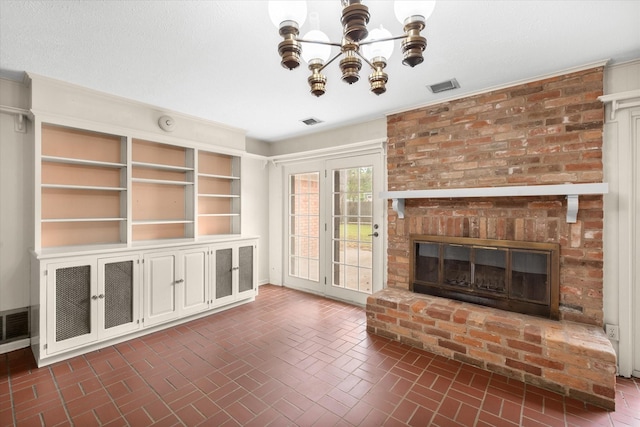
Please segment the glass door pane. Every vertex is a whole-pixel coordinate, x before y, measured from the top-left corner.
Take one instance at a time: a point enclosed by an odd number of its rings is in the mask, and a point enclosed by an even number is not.
[[[289,276],[314,282],[319,282],[320,274],[320,264],[319,260],[320,248],[320,172],[307,172],[289,175],[289,243],[288,247],[289,267]]]
[[[332,195],[333,205],[331,222],[333,226],[332,247],[332,286],[370,294],[372,290],[372,248],[373,223],[372,210],[372,186],[373,166],[364,166],[355,168],[336,169],[332,171]]]

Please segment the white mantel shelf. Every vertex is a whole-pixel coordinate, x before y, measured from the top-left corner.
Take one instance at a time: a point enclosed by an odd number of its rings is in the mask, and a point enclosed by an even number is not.
[[[381,192],[380,197],[384,199],[392,199],[392,209],[398,213],[398,218],[404,218],[404,207],[405,199],[430,198],[470,198],[493,197],[517,197],[565,195],[568,201],[567,218],[567,223],[576,223],[579,205],[578,195],[608,194],[608,183],[584,183],[582,184],[540,185],[522,186],[484,187],[472,188],[454,188],[425,190],[391,191]]]

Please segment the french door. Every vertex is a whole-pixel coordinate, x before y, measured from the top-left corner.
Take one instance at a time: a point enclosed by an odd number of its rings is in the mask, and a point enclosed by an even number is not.
[[[381,162],[383,157],[377,153],[353,157],[313,162],[287,167],[285,171],[288,197],[285,252],[285,285],[362,305],[366,304],[366,297],[383,288],[383,216],[384,202],[377,196],[382,188],[383,182]]]

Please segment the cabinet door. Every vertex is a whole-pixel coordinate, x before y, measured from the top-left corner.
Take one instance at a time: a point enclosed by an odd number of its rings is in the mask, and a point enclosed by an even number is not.
[[[208,247],[185,250],[180,252],[181,267],[178,288],[180,291],[180,306],[181,316],[187,315],[208,309],[209,288]]]
[[[233,248],[219,248],[214,250],[214,257],[215,289],[214,287],[215,297],[214,303],[217,305],[222,305],[234,301],[235,295],[233,288]]]
[[[255,260],[254,245],[243,245],[238,248],[238,295],[241,299],[245,295],[249,295],[254,293],[255,285],[255,274],[256,270],[255,265]]]
[[[139,328],[140,295],[139,280],[139,261],[138,256],[98,259],[98,317],[99,337],[102,338],[120,335]]]
[[[179,313],[176,298],[175,284],[176,278],[176,273],[175,269],[177,254],[176,252],[160,253],[148,254],[144,256],[144,325],[147,326],[163,322],[177,318]]]
[[[215,296],[214,305],[224,305],[238,300],[255,296],[257,264],[256,253],[256,243],[251,243],[239,243],[231,244],[226,247],[219,246],[213,249],[213,254],[214,290]]]
[[[96,266],[94,260],[80,260],[72,262],[49,264],[46,271],[47,277],[47,353],[51,354],[55,352],[72,348],[97,340],[97,303]]]

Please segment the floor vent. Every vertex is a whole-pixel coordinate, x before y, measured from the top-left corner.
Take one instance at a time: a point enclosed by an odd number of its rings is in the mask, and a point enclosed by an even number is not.
[[[29,312],[28,308],[20,308],[22,309],[8,310],[0,313],[0,344],[2,344],[16,340],[27,338],[29,337]]]

